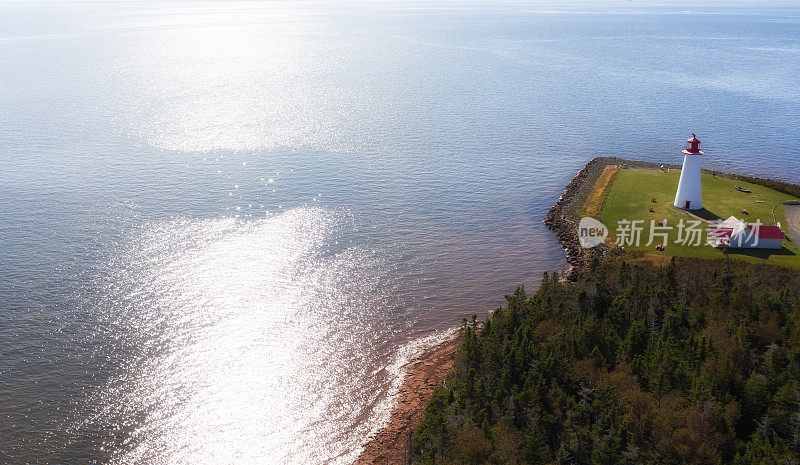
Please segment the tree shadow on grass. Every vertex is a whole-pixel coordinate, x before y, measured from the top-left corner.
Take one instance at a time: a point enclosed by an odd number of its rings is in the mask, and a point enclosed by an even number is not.
[[[772,255],[796,255],[796,253],[790,250],[785,245],[780,249],[767,249],[745,248],[731,248],[727,249],[728,253],[733,256],[738,255],[742,255],[760,258],[767,259]]]

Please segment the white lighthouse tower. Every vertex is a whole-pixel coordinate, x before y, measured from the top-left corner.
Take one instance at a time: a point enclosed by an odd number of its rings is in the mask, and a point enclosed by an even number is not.
[[[701,173],[701,169],[700,165],[702,152],[699,148],[699,141],[693,132],[691,139],[686,141],[690,144],[683,150],[684,156],[683,165],[677,190],[674,205],[677,208],[688,210],[697,210],[702,208]]]

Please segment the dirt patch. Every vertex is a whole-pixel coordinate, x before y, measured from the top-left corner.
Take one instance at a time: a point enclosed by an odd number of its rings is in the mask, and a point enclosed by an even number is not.
[[[788,224],[788,228],[791,239],[796,245],[800,246],[800,205],[790,204],[786,204],[785,209]]]
[[[582,216],[587,216],[596,217],[602,207],[606,192],[612,181],[615,173],[619,170],[619,165],[606,165],[594,185],[593,190],[587,199],[582,212]]]
[[[634,258],[629,260],[631,264],[640,265],[648,265],[656,267],[660,267],[668,265],[672,257],[668,255],[646,252]]]

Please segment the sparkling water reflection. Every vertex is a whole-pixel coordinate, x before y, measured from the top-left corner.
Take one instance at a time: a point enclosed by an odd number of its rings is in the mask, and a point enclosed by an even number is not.
[[[109,317],[127,344],[135,345],[138,352],[95,404],[111,409],[90,421],[112,420],[132,426],[119,437],[132,445],[115,449],[111,463],[311,463],[339,455],[346,462],[358,448],[358,438],[369,433],[369,423],[358,419],[368,413],[356,407],[380,402],[376,390],[367,388],[381,343],[369,325],[380,324],[379,315],[371,319],[362,313],[385,309],[388,289],[378,287],[388,279],[380,261],[353,247],[321,252],[347,218],[318,208],[301,208],[254,221],[232,219],[168,222],[120,252],[127,262],[116,265],[120,273],[110,281],[123,292]],[[355,425],[349,434],[342,434],[342,425]]]

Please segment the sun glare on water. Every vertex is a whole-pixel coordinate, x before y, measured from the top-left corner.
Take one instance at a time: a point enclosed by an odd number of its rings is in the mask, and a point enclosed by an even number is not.
[[[247,221],[229,219],[167,222],[132,244],[112,283],[119,288],[110,293],[121,307],[108,316],[126,338],[119,343],[135,353],[94,403],[101,406],[87,423],[105,423],[117,429],[117,443],[105,446],[114,451],[111,464],[325,463],[349,462],[375,423],[362,420],[387,407],[388,398],[378,396],[379,390],[365,390],[365,377],[376,377],[377,342],[367,317],[383,304],[386,279],[379,259],[355,248],[331,248],[336,232],[347,225],[347,216],[316,208],[299,208],[263,219]]]
[[[110,74],[105,79],[117,79],[120,73],[132,75],[123,81],[133,85],[121,90],[130,96],[133,106],[119,109],[125,124],[147,145],[164,149],[186,151],[243,150],[310,147],[334,150],[347,150],[364,137],[358,129],[347,125],[343,121],[359,121],[367,125],[374,112],[367,104],[383,97],[377,94],[361,95],[347,88],[349,84],[360,79],[357,71],[364,64],[353,61],[350,55],[336,54],[324,37],[345,32],[326,30],[332,26],[325,19],[325,8],[309,9],[269,3],[263,5],[234,3],[221,9],[208,5],[202,8],[133,15],[115,27],[136,31],[141,28],[156,30],[145,36],[132,33],[125,49],[115,58],[117,65],[101,72]],[[160,64],[131,67],[129,63]],[[193,98],[183,98],[188,92]]]

